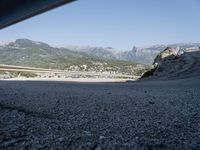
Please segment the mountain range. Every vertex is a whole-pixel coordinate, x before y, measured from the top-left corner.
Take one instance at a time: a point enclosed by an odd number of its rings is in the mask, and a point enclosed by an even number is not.
[[[12,42],[0,42],[0,53],[1,51],[0,60],[0,64],[18,65],[36,67],[52,68],[65,69],[70,67],[74,65],[82,65],[84,64],[88,66],[92,66],[94,64],[99,64],[96,62],[107,63],[109,67],[113,68],[113,66],[117,67],[120,65],[122,66],[126,64],[126,66],[133,65],[141,64],[145,64],[149,65],[153,63],[154,58],[162,51],[167,47],[179,47],[186,50],[189,49],[199,49],[200,43],[185,43],[162,45],[155,45],[148,47],[143,48],[133,46],[132,50],[126,51],[115,50],[114,48],[110,47],[101,47],[79,46],[71,46],[59,47],[51,46],[43,42],[40,42],[27,39],[18,39]],[[118,66],[115,65],[118,64]]]
[[[106,48],[100,47],[94,47],[86,46],[88,47],[74,46],[65,46],[65,48],[75,51],[82,52],[91,56],[95,56],[100,58],[113,59],[128,61],[144,64],[151,65],[153,62],[155,57],[162,51],[166,48],[169,47],[175,48],[179,47],[185,50],[192,48],[193,49],[199,49],[200,45],[200,43],[177,43],[177,44],[155,45],[147,47],[140,47],[132,46],[134,47],[130,50],[124,51],[114,49],[111,47],[104,47]]]
[[[133,62],[134,61],[119,60],[115,58],[114,52],[111,52],[110,48],[102,49],[104,48],[92,48],[84,49],[60,48],[51,46],[43,42],[38,42],[27,39],[17,39],[16,41],[5,44],[0,44],[0,64],[14,65],[21,66],[36,67],[43,68],[56,69],[70,71],[81,71],[96,72],[100,72],[116,74],[133,75],[137,76],[142,74],[143,72],[149,68],[148,65],[145,65]]]

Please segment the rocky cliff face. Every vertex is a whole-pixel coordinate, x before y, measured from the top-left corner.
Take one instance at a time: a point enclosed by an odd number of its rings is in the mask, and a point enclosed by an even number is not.
[[[156,49],[152,48],[142,48],[132,47],[134,48],[130,51],[125,51],[121,53],[120,52],[120,57],[119,59],[132,61],[139,62],[145,64],[152,64],[153,61],[156,56],[160,51],[164,49],[165,48],[161,49],[163,48],[158,49],[154,48]]]
[[[167,47],[167,48],[163,50],[163,51],[158,54],[154,60],[153,65],[158,66],[156,65],[161,65],[164,61],[176,59],[174,58],[179,55],[179,51],[181,50],[179,47],[175,48]]]
[[[181,49],[179,47],[175,48],[167,47],[166,49],[158,54],[154,60],[153,67],[153,68],[145,73],[144,74],[142,78],[147,77],[169,77],[174,75],[182,70],[184,70],[188,65],[191,62],[187,54]]]

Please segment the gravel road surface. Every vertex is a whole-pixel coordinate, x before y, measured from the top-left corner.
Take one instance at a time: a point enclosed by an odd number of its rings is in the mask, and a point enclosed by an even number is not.
[[[194,52],[190,54],[196,60],[192,67],[176,78],[161,80],[148,80],[132,82],[108,83],[91,83],[52,81],[0,81],[0,149],[64,149],[86,149],[90,150],[113,149],[182,149],[193,149],[200,150],[200,72],[199,53]]]

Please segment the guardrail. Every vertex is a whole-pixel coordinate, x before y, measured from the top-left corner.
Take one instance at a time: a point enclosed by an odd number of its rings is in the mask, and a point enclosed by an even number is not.
[[[0,70],[3,71],[15,71],[30,72],[49,72],[56,71],[58,70],[50,69],[41,68],[27,67],[20,66],[8,65],[0,64]]]

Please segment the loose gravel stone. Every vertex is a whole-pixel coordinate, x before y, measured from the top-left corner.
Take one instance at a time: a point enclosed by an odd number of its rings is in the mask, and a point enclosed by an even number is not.
[[[49,81],[0,81],[0,149],[12,149],[16,150],[23,149],[31,150],[40,149],[57,149],[61,150],[72,149],[100,150],[107,149],[174,149],[182,150],[187,149],[200,149],[200,79],[200,75],[197,71],[190,78],[188,77],[189,71],[187,71],[181,79],[156,80],[152,79],[127,83],[85,83]],[[200,63],[196,63],[195,70],[200,70]]]

